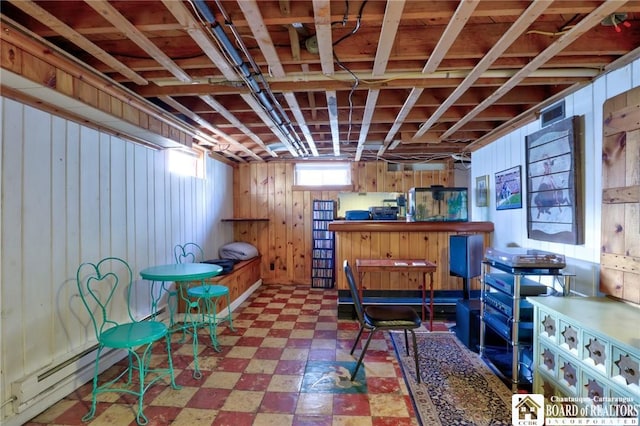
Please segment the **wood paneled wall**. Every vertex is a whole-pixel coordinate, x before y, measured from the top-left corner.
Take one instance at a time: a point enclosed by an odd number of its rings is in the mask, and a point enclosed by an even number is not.
[[[437,268],[433,275],[433,286],[434,290],[458,291],[462,289],[462,278],[450,275],[449,270],[450,257],[449,252],[450,235],[476,233],[482,234],[484,239],[484,247],[489,247],[492,232],[421,231],[397,232],[370,230],[371,231],[337,232],[337,261],[336,288],[343,290],[349,290],[348,284],[342,270],[342,260],[347,260],[356,271],[356,259],[425,259],[436,264]],[[416,290],[422,283],[422,273],[401,273],[402,278],[398,279],[399,273],[377,272],[374,274],[366,273],[361,284],[364,288],[376,290]],[[474,290],[480,290],[480,282],[477,277],[469,280],[469,289]]]
[[[640,304],[640,86],[605,101],[603,112],[602,197],[601,256],[600,291],[636,304]]]
[[[313,199],[337,200],[338,191],[318,191],[294,188],[294,162],[270,162],[264,163],[241,164],[234,172],[234,215],[238,218],[269,218],[265,221],[233,222],[235,240],[249,242],[257,247],[262,256],[262,277],[264,283],[301,284],[311,284],[311,241],[312,203]],[[438,171],[387,171],[387,162],[360,162],[352,164],[353,192],[407,192],[410,187],[427,187],[433,184],[451,186],[453,182],[453,169]]]
[[[193,129],[185,127],[184,123],[166,113],[159,107],[153,107],[139,98],[121,89],[110,81],[91,72],[53,50],[43,46],[36,40],[13,29],[2,21],[0,25],[0,37],[2,41],[0,48],[0,57],[2,68],[50,89],[59,94],[75,99],[112,117],[112,123],[120,119],[150,133],[145,136],[154,139],[151,133],[189,147],[192,145]],[[66,114],[72,119],[76,117],[71,113],[56,109],[58,115]]]
[[[217,253],[220,246],[233,238],[232,230],[219,220],[231,214],[232,206],[224,204],[225,196],[232,192],[233,172],[231,166],[206,158],[206,179],[174,174],[168,167],[167,151],[157,151],[62,118],[4,97],[0,97],[0,187],[2,195],[0,214],[0,350],[0,401],[11,401],[12,385],[37,376],[79,354],[97,342],[77,295],[75,280],[77,266],[84,261],[94,262],[106,256],[116,256],[127,260],[135,273],[135,299],[133,309],[137,317],[144,317],[150,313],[150,284],[140,279],[138,271],[149,266],[174,262],[173,251],[174,244],[192,241],[200,244],[207,253]],[[72,390],[72,381],[46,391],[46,398],[61,398]],[[13,423],[15,404],[4,404],[0,409],[0,424]],[[51,399],[37,399],[19,416],[36,415]]]

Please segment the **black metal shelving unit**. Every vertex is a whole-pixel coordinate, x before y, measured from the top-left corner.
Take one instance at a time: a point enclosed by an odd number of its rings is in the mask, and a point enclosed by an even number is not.
[[[335,241],[334,232],[328,230],[328,224],[335,219],[336,211],[336,203],[332,200],[313,200],[313,223],[312,238],[313,242],[312,255],[312,269],[311,286],[314,288],[333,288],[335,285]]]
[[[571,283],[571,275],[563,274],[560,269],[544,268],[520,268],[489,261],[483,261],[481,297],[480,332],[480,356],[492,361],[485,347],[485,334],[488,328],[509,345],[511,353],[510,371],[500,371],[506,376],[510,376],[513,391],[523,387],[527,387],[531,385],[533,374],[532,360],[533,334],[533,306],[526,300],[526,296],[534,296],[547,293],[547,286],[538,282],[528,279],[527,276],[552,276],[559,280],[561,284],[568,293]]]

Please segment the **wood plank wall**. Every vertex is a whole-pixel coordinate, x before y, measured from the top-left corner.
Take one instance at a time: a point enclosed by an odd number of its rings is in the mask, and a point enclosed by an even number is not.
[[[640,304],[640,86],[607,100],[604,105],[603,112],[602,201],[601,253],[600,291],[636,304]]]
[[[137,318],[147,317],[151,310],[149,282],[139,279],[138,271],[149,266],[174,262],[173,249],[175,244],[190,241],[200,244],[207,253],[215,253],[221,245],[233,238],[232,230],[219,220],[230,214],[233,208],[220,202],[232,191],[233,168],[212,159],[206,158],[206,179],[180,175],[169,171],[167,152],[154,150],[0,96],[0,119],[3,123],[0,132],[0,184],[3,197],[0,218],[0,351],[0,401],[12,400],[12,383],[25,381],[71,359],[97,342],[77,293],[75,278],[78,265],[85,261],[94,262],[106,256],[116,256],[127,260],[135,274],[133,310]],[[0,424],[12,423],[14,404],[6,404],[0,410]],[[48,393],[46,402],[67,395],[73,383]],[[125,308],[119,312],[122,319],[129,317]]]
[[[337,260],[336,288],[343,290],[348,290],[348,284],[342,270],[342,261],[346,259],[355,270],[356,259],[425,259],[436,264],[437,268],[433,275],[433,288],[438,291],[442,290],[457,291],[462,289],[462,278],[451,276],[449,272],[449,239],[451,235],[474,232],[437,231],[389,232],[367,231],[369,232],[340,232],[337,247]],[[365,274],[360,285],[367,289],[380,290],[414,290],[419,288],[423,281],[423,276],[419,273],[403,273],[404,279],[398,279],[398,273],[380,272]],[[474,290],[480,290],[480,282],[477,277],[469,280],[469,289]],[[484,241],[484,247],[489,247],[492,233],[477,232],[483,235]]]
[[[234,170],[234,215],[238,218],[268,218],[268,222],[236,222],[228,225],[234,227],[234,239],[251,243],[257,247],[262,256],[262,277],[264,283],[297,284],[311,284],[311,245],[312,203],[313,199],[337,200],[338,191],[318,191],[294,189],[294,162],[270,162],[262,163],[243,164]],[[410,187],[427,187],[434,184],[438,185],[451,186],[453,182],[453,167],[440,171],[387,171],[387,162],[359,162],[352,164],[353,192],[407,192]]]
[[[12,28],[4,22],[0,22],[0,60],[3,68],[61,94],[77,100],[87,105],[133,125],[188,147],[192,147],[193,129],[186,128],[184,123],[166,113],[161,108],[151,106],[143,100],[121,89],[110,81],[87,70],[73,61],[41,44],[36,40]],[[61,108],[52,107],[56,114],[78,121],[75,115]],[[89,124],[86,120],[79,119],[82,123]],[[11,89],[4,88],[5,91],[11,92]],[[39,108],[40,99],[35,106]],[[139,142],[144,139],[136,138]],[[98,122],[91,125],[98,126]]]

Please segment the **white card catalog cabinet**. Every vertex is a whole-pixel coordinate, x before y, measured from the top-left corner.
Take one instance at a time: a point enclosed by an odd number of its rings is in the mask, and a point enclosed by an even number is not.
[[[620,407],[611,408],[606,405],[618,405],[622,402],[628,403],[629,411],[640,410],[640,308],[605,297],[530,297],[526,299],[534,305],[534,375],[533,392],[544,395],[546,401],[551,401],[553,396],[564,398],[574,398],[583,406],[590,406],[611,412],[620,411]]]

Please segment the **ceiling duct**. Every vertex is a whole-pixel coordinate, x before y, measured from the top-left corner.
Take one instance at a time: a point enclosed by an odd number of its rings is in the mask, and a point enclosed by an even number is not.
[[[194,0],[195,7],[210,26],[212,34],[223,49],[229,61],[236,70],[251,92],[254,97],[268,114],[275,126],[283,136],[282,142],[287,146],[290,153],[295,157],[305,157],[310,155],[309,151],[295,131],[280,103],[276,100],[274,95],[256,63],[245,48],[242,50],[250,63],[245,62],[241,54],[229,38],[220,24],[216,19],[204,0]],[[231,24],[230,28],[238,42],[243,48],[244,46],[239,35]],[[231,22],[225,12],[221,10],[227,22]]]

